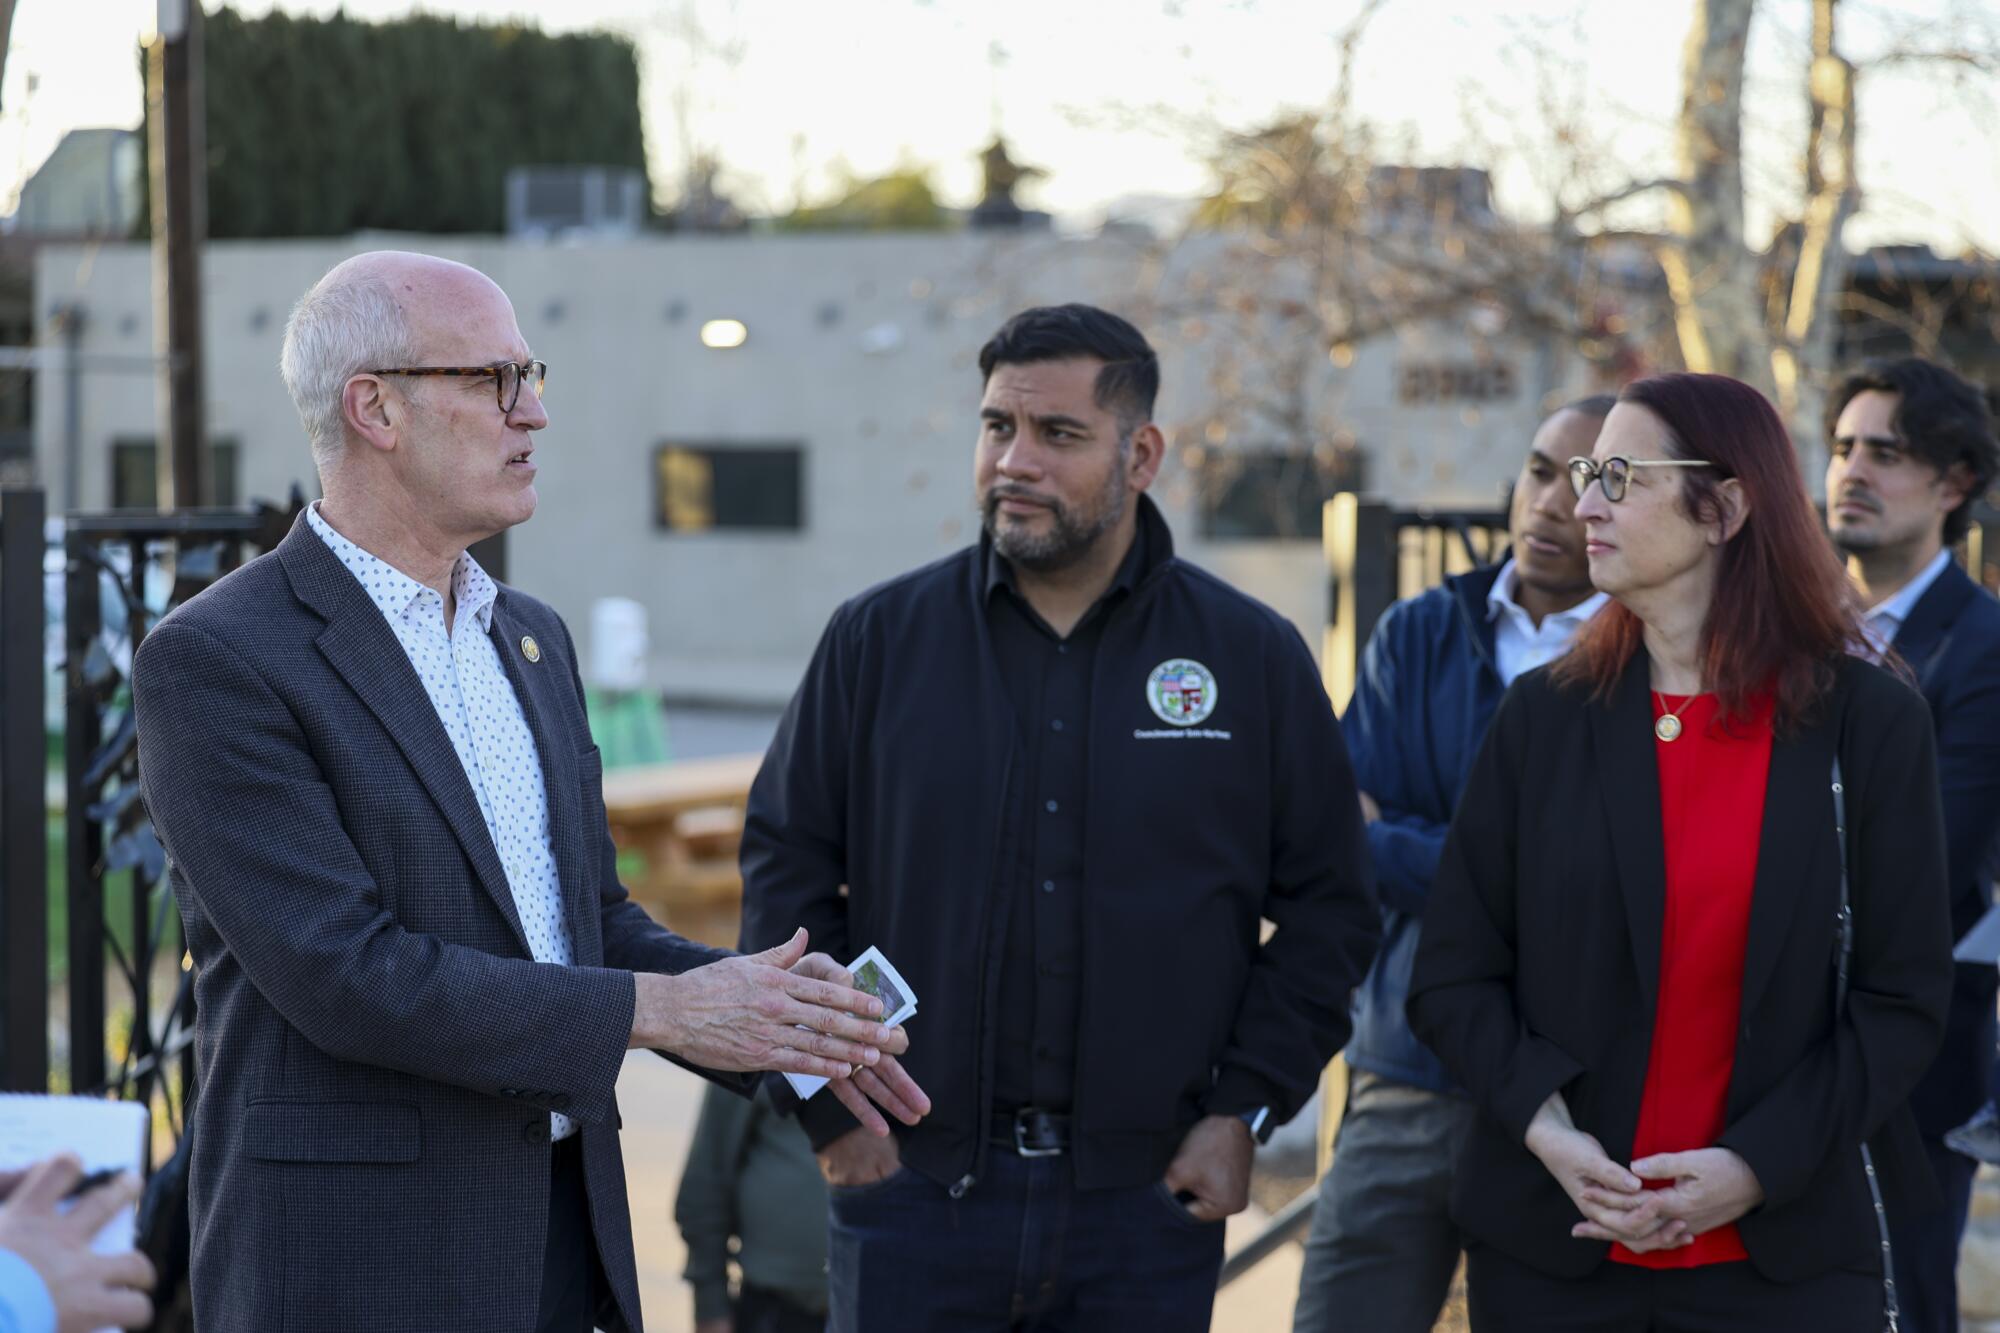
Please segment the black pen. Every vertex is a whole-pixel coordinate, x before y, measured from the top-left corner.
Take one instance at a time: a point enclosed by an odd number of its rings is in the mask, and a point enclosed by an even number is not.
[[[63,1197],[64,1201],[73,1200],[90,1191],[113,1181],[124,1172],[118,1168],[107,1168],[85,1174],[71,1187]]]

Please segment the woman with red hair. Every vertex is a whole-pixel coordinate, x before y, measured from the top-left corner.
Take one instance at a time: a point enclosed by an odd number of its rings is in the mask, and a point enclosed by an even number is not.
[[[1629,385],[1588,458],[1571,463],[1593,583],[1613,598],[1564,659],[1518,680],[1501,705],[1463,794],[1429,900],[1408,1006],[1413,1026],[1482,1106],[1461,1155],[1453,1213],[1466,1232],[1473,1330],[1803,1330],[1878,1333],[1895,1301],[1885,1264],[1887,1211],[1922,1205],[1934,1188],[1905,1100],[1939,1043],[1952,980],[1943,834],[1931,732],[1923,700],[1901,680],[1851,653],[1861,640],[1848,581],[1812,510],[1790,440],[1769,402],[1726,376],[1674,374]]]

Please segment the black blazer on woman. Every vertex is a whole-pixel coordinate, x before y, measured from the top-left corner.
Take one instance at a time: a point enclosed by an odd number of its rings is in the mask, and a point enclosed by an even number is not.
[[[1582,1277],[1604,1260],[1609,1245],[1569,1237],[1580,1214],[1522,1139],[1548,1095],[1561,1089],[1577,1125],[1597,1138],[1613,1160],[1628,1164],[1646,1075],[1659,981],[1664,891],[1664,856],[1647,658],[1639,652],[1609,700],[1591,701],[1583,688],[1556,684],[1546,668],[1522,677],[1503,700],[1459,805],[1429,901],[1407,1009],[1414,1028],[1483,1107],[1454,1176],[1453,1215],[1473,1239],[1552,1275]],[[1879,1271],[1879,1242],[1857,1145],[1870,1141],[1890,1209],[1925,1205],[1936,1196],[1906,1099],[1940,1043],[1952,980],[1944,843],[1932,732],[1922,698],[1890,674],[1854,658],[1840,660],[1836,687],[1809,721],[1774,743],[1749,923],[1740,1026],[1720,1143],[1740,1154],[1759,1178],[1766,1200],[1737,1223],[1752,1262],[1765,1277],[1786,1282],[1841,1268]],[[1836,746],[1845,782],[1855,934],[1846,1014],[1833,1014],[1840,866],[1830,786]]]

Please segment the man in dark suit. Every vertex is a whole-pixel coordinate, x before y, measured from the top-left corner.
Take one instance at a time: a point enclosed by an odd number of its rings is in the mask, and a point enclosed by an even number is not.
[[[288,324],[281,367],[311,442],[324,494],[279,546],[179,608],[146,637],[133,670],[145,796],[172,862],[172,882],[198,971],[198,1075],[190,1187],[195,1315],[206,1333],[326,1330],[639,1330],[640,1316],[613,1087],[627,1048],[646,1046],[704,1070],[816,1072],[875,1131],[888,1132],[847,1076],[862,1064],[892,1110],[912,1118],[923,1100],[892,1059],[906,1040],[879,1028],[879,1005],[799,935],[750,959],[695,945],[654,924],[618,885],[572,640],[547,606],[490,580],[465,548],[532,515],[541,377],[501,290],[474,269],[425,256],[375,252],[343,262],[306,293]]]
[[[1948,548],[1967,532],[1972,500],[1986,491],[2000,465],[1988,408],[1979,390],[1952,372],[1916,357],[1870,364],[1845,378],[1828,402],[1830,455],[1826,476],[1829,531],[1844,553],[1868,611],[1863,625],[1877,651],[1891,649],[1909,665],[1931,709],[1940,771],[1955,939],[1977,922],[1988,904],[2000,810],[2000,602],[1977,586],[1952,560]],[[1946,1207],[1923,1217],[1892,1217],[1892,1243],[1905,1327],[1921,1333],[1957,1329],[1956,1262],[1976,1163],[1946,1148],[1942,1136],[1969,1117],[1983,1101],[1994,1057],[1996,978],[1991,965],[1961,965],[1957,973],[1945,1044],[1910,1100]]]

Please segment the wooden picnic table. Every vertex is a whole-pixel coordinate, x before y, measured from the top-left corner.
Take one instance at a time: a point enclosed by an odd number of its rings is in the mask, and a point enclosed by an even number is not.
[[[733,947],[737,939],[742,887],[737,861],[749,788],[763,757],[758,754],[740,754],[618,769],[604,774],[604,797],[612,836],[619,849],[639,852],[646,868],[626,885],[636,899],[678,932],[706,942]]]

